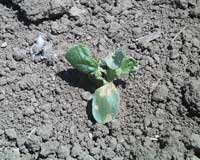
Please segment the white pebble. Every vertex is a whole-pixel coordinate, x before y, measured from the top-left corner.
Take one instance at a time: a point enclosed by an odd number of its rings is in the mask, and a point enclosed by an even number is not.
[[[45,41],[44,40],[40,34],[36,40],[36,44],[39,49],[42,49],[44,46]]]
[[[1,48],[6,48],[8,44],[6,43],[8,42],[4,42],[3,44],[2,42]]]
[[[85,13],[85,10],[80,9],[75,6],[71,8],[69,12],[72,16],[78,16]]]

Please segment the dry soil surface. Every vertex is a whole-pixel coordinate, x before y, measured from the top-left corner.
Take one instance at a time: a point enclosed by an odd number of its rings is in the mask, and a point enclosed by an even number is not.
[[[0,0],[0,160],[138,160],[200,160],[200,34],[200,0],[194,0],[58,0]],[[66,62],[63,55],[65,50],[73,44],[81,42],[89,45],[93,54],[97,57],[104,57],[119,47],[123,47],[129,55],[138,60],[140,67],[137,73],[123,77],[115,82],[121,93],[121,105],[120,112],[115,120],[105,125],[96,124],[91,115],[90,99],[93,92],[87,87],[91,85],[84,81],[84,76],[75,70]],[[45,58],[40,55],[33,56],[31,50],[35,40],[38,34],[42,35],[47,45],[47,50]]]

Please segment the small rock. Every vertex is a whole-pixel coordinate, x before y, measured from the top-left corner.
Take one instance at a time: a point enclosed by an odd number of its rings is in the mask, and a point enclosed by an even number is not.
[[[173,59],[177,59],[180,55],[179,56],[178,50],[173,50],[170,54],[170,59],[175,60]]]
[[[82,154],[83,153],[82,149],[79,144],[74,144],[73,149],[72,147],[71,153],[72,157],[76,157]]]
[[[85,10],[80,9],[75,6],[73,7],[69,10],[70,15],[76,17],[76,16],[80,16],[81,14],[85,13]]]
[[[0,94],[0,101],[3,101],[5,98],[6,97],[2,94]]]
[[[0,136],[4,134],[4,131],[0,129]]]
[[[96,155],[101,151],[99,147],[93,147],[90,149],[90,153],[92,156]]]
[[[185,93],[184,96],[185,100],[188,105],[187,105],[190,110],[196,112],[194,113],[200,114],[200,81],[195,79],[192,80],[187,83],[184,88]]]
[[[109,146],[110,148],[115,149],[115,148],[117,145],[117,141],[115,137],[111,137],[109,141]]]
[[[56,141],[52,142],[54,141],[50,142],[47,142],[41,145],[41,149],[40,154],[42,157],[46,157],[51,154],[55,154],[53,153],[57,152],[59,146],[59,142]]]
[[[134,144],[136,140],[136,139],[133,135],[129,135],[127,143],[130,144]]]
[[[22,152],[26,152],[26,150],[27,150],[25,146],[25,141],[27,141],[23,138],[17,138],[17,145],[21,153]]]
[[[119,30],[120,32],[121,25],[119,23],[113,22],[112,24],[111,22],[108,32],[109,30],[109,34],[113,34],[110,36],[114,36]]]
[[[143,146],[145,147],[149,147],[152,143],[151,139],[149,137],[145,137],[144,141],[143,142]]]
[[[192,134],[191,137],[191,145],[192,147],[200,152],[200,135],[198,134]]]
[[[142,131],[140,129],[136,129],[134,132],[136,136],[138,136],[142,135]]]
[[[116,154],[115,153],[111,148],[107,148],[105,154],[104,153],[104,157],[106,160],[109,159],[107,160],[112,159],[114,158]]]
[[[63,158],[63,159],[68,157],[70,154],[70,150],[69,146],[65,145],[60,145],[57,152],[58,158]]]
[[[3,44],[2,42],[1,48],[6,48],[8,44],[6,43],[8,42],[4,42]]]
[[[15,48],[13,50],[14,54],[13,52],[13,57],[16,61],[20,61],[24,59],[26,55],[26,50],[25,49]]]
[[[13,61],[15,60],[11,61],[7,63],[7,67],[11,70],[15,70],[17,67],[17,65],[15,61]]]
[[[192,42],[193,46],[199,48],[200,46],[200,40],[199,39],[195,37],[195,38],[192,39]]]
[[[20,157],[20,153],[18,148],[6,148],[2,150],[0,150],[0,156],[1,160],[17,160],[22,159]]]
[[[166,85],[160,85],[162,86],[158,86],[153,92],[152,99],[157,102],[161,102],[165,101],[168,95],[169,90],[168,89]]]
[[[32,134],[30,138],[28,138],[27,142],[26,140],[26,145],[29,151],[29,152],[33,152],[33,153],[40,150],[40,148],[41,138],[37,136],[33,135]]]
[[[44,141],[48,140],[53,134],[53,128],[51,124],[48,124],[40,127],[36,130],[36,134],[41,137]]]
[[[105,136],[109,134],[109,130],[107,126],[100,124],[96,124],[95,127],[93,134],[93,137],[97,137],[95,138],[100,137],[101,137]]]
[[[156,54],[154,54],[153,57],[155,61],[155,62],[159,64],[160,63],[160,59],[158,55]]]
[[[22,148],[20,147],[24,146],[25,142],[25,139],[21,138],[17,138],[17,142],[16,140],[18,148]]]
[[[15,129],[6,129],[5,132],[6,137],[7,136],[9,140],[14,140],[18,137],[17,136]]]
[[[80,155],[79,155],[78,159],[81,160],[93,160],[95,159],[86,152],[84,152]]]
[[[90,101],[93,97],[91,93],[87,91],[83,91],[82,93],[81,91],[81,96],[83,100]]]
[[[35,114],[34,109],[34,107],[30,106],[28,108],[27,106],[24,112],[24,115],[27,116],[34,115]]]

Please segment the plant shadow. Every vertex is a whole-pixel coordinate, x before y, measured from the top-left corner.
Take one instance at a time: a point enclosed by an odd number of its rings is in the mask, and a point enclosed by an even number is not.
[[[71,69],[61,71],[56,74],[59,77],[63,80],[67,82],[70,86],[81,88],[93,94],[97,88],[101,86],[100,82],[94,81],[89,77],[86,74],[82,73],[75,69],[71,68]],[[86,113],[88,117],[92,122],[94,124],[96,123],[92,115],[92,100],[89,100],[87,104]]]
[[[91,120],[92,124],[95,124],[96,122],[92,114],[92,100],[88,101],[88,102],[86,110],[87,115],[89,120]]]
[[[71,86],[81,88],[92,93],[94,93],[96,89],[97,87],[98,89],[98,85],[89,78],[86,74],[82,73],[75,69],[67,69],[69,70],[64,70],[57,73],[56,75],[60,77],[61,79],[65,81]]]
[[[103,85],[102,83],[103,82],[97,81],[94,79],[93,79],[87,75],[83,73],[78,71],[78,70],[71,68],[70,69],[64,70],[57,73],[56,76],[60,77],[61,79],[65,81],[71,86],[81,88],[93,94],[94,93],[96,89]],[[87,105],[86,112],[86,113],[88,117],[92,122],[94,125],[96,122],[92,115],[92,100],[90,100]],[[126,87],[126,82],[120,79],[116,79],[118,80],[114,80],[113,83],[117,86],[121,86],[124,90]]]

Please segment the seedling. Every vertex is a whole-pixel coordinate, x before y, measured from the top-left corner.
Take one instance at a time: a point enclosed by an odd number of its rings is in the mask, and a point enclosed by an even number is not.
[[[129,74],[129,73],[137,70],[138,66],[137,61],[132,58],[126,56],[123,49],[118,49],[116,52],[109,55],[103,60],[98,60],[91,56],[89,49],[85,44],[79,44],[72,47],[66,52],[65,57],[72,66],[78,70],[97,80],[102,82],[102,86],[96,89],[94,95],[92,102],[92,114],[95,120],[99,123],[104,124],[111,121],[115,118],[119,111],[120,101],[120,96],[119,92],[116,87],[112,81],[118,78],[124,74]]]

